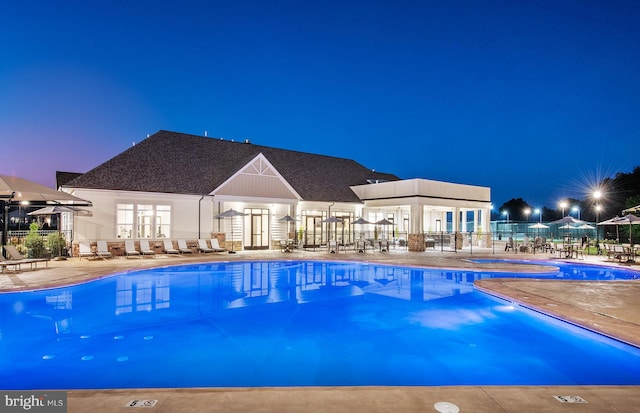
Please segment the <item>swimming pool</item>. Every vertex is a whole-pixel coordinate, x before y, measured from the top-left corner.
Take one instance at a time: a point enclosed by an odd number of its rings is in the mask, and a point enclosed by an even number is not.
[[[473,281],[495,275],[486,271],[456,271],[346,262],[306,261],[267,261],[195,264],[136,271],[69,287],[0,295],[0,389],[58,389],[171,387],[429,385],[640,385],[640,349],[615,341],[474,290]],[[559,270],[541,276],[550,278],[631,279],[639,277],[633,270],[553,263]],[[521,277],[541,274],[516,274]]]

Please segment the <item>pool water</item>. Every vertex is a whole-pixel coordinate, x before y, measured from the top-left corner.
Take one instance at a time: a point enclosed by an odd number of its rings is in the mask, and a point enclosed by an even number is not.
[[[131,272],[69,287],[0,295],[0,389],[75,389],[180,387],[429,385],[640,385],[640,350],[474,290],[473,281],[497,275],[486,271],[455,271],[345,262],[293,261],[194,264]],[[552,263],[554,270],[548,274],[516,274],[520,277],[618,280],[638,278],[638,272],[623,269]]]

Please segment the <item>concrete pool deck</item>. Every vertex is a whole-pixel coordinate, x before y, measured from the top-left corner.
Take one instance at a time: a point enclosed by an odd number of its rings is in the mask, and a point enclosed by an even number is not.
[[[126,407],[131,400],[157,400],[155,406],[142,410],[150,412],[302,412],[437,412],[433,405],[437,402],[448,402],[457,405],[461,412],[563,412],[636,413],[640,411],[640,386],[436,386],[432,387],[342,387],[162,389],[74,390],[68,392],[68,412],[130,412],[133,407]],[[549,254],[495,253],[489,250],[474,249],[473,254],[463,251],[455,253],[431,251],[416,253],[393,249],[388,253],[358,254],[354,252],[331,254],[323,252],[298,252],[287,254],[276,251],[243,251],[236,254],[197,254],[181,256],[157,256],[153,258],[117,258],[105,260],[70,259],[65,261],[50,261],[48,267],[16,272],[7,269],[0,278],[0,291],[17,291],[72,284],[113,274],[143,268],[196,262],[277,259],[351,260],[458,269],[479,269],[514,272],[545,272],[547,268],[535,265],[535,260],[554,260]],[[479,289],[640,346],[640,280],[607,282],[559,281],[509,278],[476,281]],[[470,259],[496,259],[506,258],[531,261],[526,265],[503,263],[473,263]],[[588,256],[582,261],[596,265],[628,266],[624,264],[605,261],[602,257]],[[553,396],[578,396],[588,403],[563,403]]]

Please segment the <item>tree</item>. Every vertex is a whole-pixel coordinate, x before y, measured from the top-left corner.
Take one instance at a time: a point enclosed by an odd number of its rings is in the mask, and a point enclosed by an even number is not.
[[[529,212],[529,217],[530,219],[534,209],[526,202],[521,198],[513,199],[503,204],[499,209],[501,219],[506,219],[505,210],[508,214],[509,220],[516,221],[523,221],[527,220],[527,215],[525,212],[528,208]]]

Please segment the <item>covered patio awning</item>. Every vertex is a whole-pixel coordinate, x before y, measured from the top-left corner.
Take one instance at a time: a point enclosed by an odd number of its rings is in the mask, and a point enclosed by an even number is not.
[[[0,199],[6,203],[18,204],[26,201],[33,203],[57,205],[91,206],[91,202],[77,197],[68,193],[56,190],[29,180],[13,176],[4,175],[0,175]]]
[[[13,176],[4,175],[0,175],[0,201],[4,207],[2,213],[4,224],[2,230],[2,245],[7,245],[8,231],[9,210],[12,205],[19,205],[26,202],[37,205],[91,206],[91,202],[61,191],[56,190],[29,180]]]

